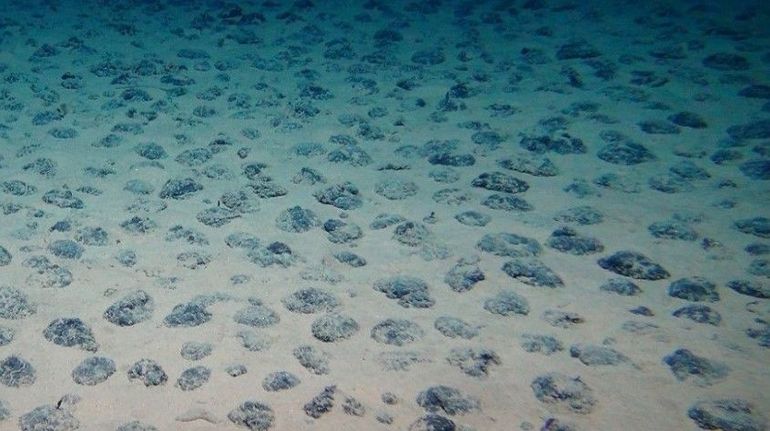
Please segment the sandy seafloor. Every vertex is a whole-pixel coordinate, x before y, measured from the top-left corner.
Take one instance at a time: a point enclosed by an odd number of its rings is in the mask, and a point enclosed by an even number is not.
[[[477,1],[297,2],[3,2],[0,18],[0,424],[2,430],[486,430],[765,430],[770,416],[770,196],[769,11],[761,2],[717,2]]]

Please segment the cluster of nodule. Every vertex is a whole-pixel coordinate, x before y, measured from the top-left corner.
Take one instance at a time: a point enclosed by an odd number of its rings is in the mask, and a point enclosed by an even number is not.
[[[14,391],[36,390],[52,371],[18,334],[32,334],[26,322],[45,318],[36,335],[46,352],[74,348],[81,356],[69,366],[73,386],[86,399],[96,384],[173,386],[177,391],[202,393],[221,379],[238,384],[256,374],[263,391],[221,416],[198,407],[177,416],[176,421],[228,422],[253,430],[279,429],[283,410],[271,405],[274,393],[310,383],[322,388],[302,409],[314,421],[333,410],[414,431],[465,429],[458,416],[481,415],[484,391],[461,391],[489,378],[511,379],[506,346],[488,334],[505,322],[538,319],[544,330],[512,333],[522,351],[543,356],[553,369],[530,380],[531,400],[544,410],[542,430],[578,430],[569,420],[595,413],[612,394],[593,384],[607,369],[639,374],[657,372],[613,335],[579,342],[571,335],[594,316],[579,305],[547,307],[545,303],[567,304],[580,288],[628,313],[620,332],[634,340],[667,339],[656,314],[665,314],[669,331],[690,331],[688,346],[650,345],[672,383],[697,384],[703,394],[681,416],[703,429],[764,430],[767,422],[757,401],[720,396],[709,388],[732,378],[729,353],[770,348],[770,216],[753,206],[770,178],[770,85],[756,80],[770,56],[759,53],[744,22],[755,18],[749,9],[732,18],[708,8],[639,9],[629,28],[653,36],[640,46],[623,32],[601,31],[612,43],[548,24],[574,14],[611,22],[613,15],[576,4],[550,8],[543,2],[446,2],[362,3],[344,16],[316,1],[242,6],[219,2],[185,6],[148,3],[132,11],[106,3],[71,31],[42,35],[36,29],[68,21],[53,12],[20,10],[7,24],[26,34],[24,42],[5,35],[20,61],[0,64],[0,136],[12,144],[0,156],[0,207],[4,229],[0,245],[0,385],[0,427],[15,417],[22,430],[66,431],[89,427],[76,414],[81,395],[67,394],[26,412],[16,410]],[[414,369],[433,369],[457,385],[425,382],[418,394],[382,393],[381,400],[368,401],[320,380],[352,367],[338,351],[356,349],[361,338],[383,372],[407,373]],[[126,357],[116,351],[118,333],[150,343],[159,332],[186,334],[215,320],[229,324],[235,343],[193,339],[179,342],[180,366],[148,357]],[[265,370],[222,360],[236,353],[276,351],[285,322],[304,322],[304,338],[288,348],[287,369]],[[103,309],[63,312],[56,303],[76,304],[99,267],[142,280],[141,287],[105,289]],[[225,276],[226,291],[186,294],[185,281],[216,274],[231,261],[244,270]],[[276,297],[253,289],[259,276],[275,272],[301,276],[308,286],[283,287]],[[368,268],[402,264],[382,261],[385,255],[442,270],[428,274],[399,271],[367,277]],[[720,356],[710,334],[739,325],[745,345]],[[700,256],[732,269],[727,274],[696,273]],[[657,202],[689,202],[689,211],[644,212]],[[569,265],[605,280],[594,286],[578,286]],[[627,232],[623,219],[632,220],[635,240],[625,247],[609,232]],[[340,288],[355,277],[369,279],[366,293]],[[118,426],[121,431],[156,430],[138,418]],[[661,246],[687,250],[679,261],[657,256]],[[724,304],[740,301],[756,316],[745,320]],[[738,105],[733,125],[712,114]],[[516,49],[490,49],[486,40],[516,41]],[[407,402],[424,410],[419,417],[398,417]],[[360,297],[383,310],[372,323]],[[561,369],[559,358],[584,368],[583,376]],[[319,264],[309,257],[318,245],[329,251]],[[678,18],[698,13],[698,24],[679,25]],[[695,88],[697,94],[670,98],[680,88]],[[669,29],[690,27],[704,39]],[[425,37],[420,28],[439,29],[437,37]],[[430,341],[441,347],[428,353],[420,347]],[[449,312],[458,300],[469,313]],[[709,89],[718,84],[727,89],[717,97]],[[364,255],[373,245],[389,253]],[[106,51],[118,41],[122,51]]]

